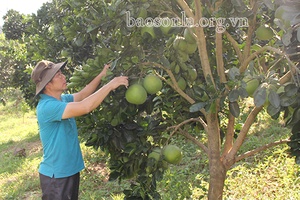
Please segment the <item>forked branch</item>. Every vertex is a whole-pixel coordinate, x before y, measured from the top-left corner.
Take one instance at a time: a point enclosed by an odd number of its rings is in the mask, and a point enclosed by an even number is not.
[[[171,138],[175,133],[179,133],[185,137],[186,138],[190,140],[195,144],[205,151],[206,153],[208,152],[208,148],[202,143],[190,134],[182,129],[182,125],[183,126],[189,123],[194,122],[200,122],[202,126],[203,126],[205,131],[207,131],[207,125],[204,120],[200,117],[198,118],[191,118],[182,122],[181,123],[174,126],[168,127],[167,130],[174,129],[171,133],[169,138]]]

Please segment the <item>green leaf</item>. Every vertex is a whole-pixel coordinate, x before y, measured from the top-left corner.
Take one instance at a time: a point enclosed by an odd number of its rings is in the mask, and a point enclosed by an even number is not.
[[[286,93],[286,95],[290,97],[295,95],[298,91],[298,87],[294,84],[290,84],[286,85],[284,89]]]
[[[290,29],[288,30],[287,31],[282,37],[282,41],[285,46],[289,46],[291,42],[292,34],[291,30]]]
[[[192,112],[196,112],[201,111],[199,110],[203,108],[208,104],[205,102],[198,102],[200,103],[196,103],[191,106],[190,105],[189,111]]]
[[[228,98],[230,102],[234,102],[238,100],[239,96],[239,90],[235,89],[234,89],[230,91],[228,95]]]
[[[160,59],[162,65],[167,68],[170,69],[170,63],[168,59],[163,55]]]
[[[113,61],[111,63],[110,68],[112,72],[114,70],[116,66],[118,61],[120,58],[118,58]]]
[[[99,28],[101,26],[99,25],[91,25],[87,28],[86,32],[89,33]]]
[[[291,133],[295,135],[298,134],[299,136],[300,130],[300,123],[296,123],[292,128],[291,132],[293,132]]]
[[[300,107],[299,107],[295,109],[291,118],[288,120],[286,125],[288,126],[292,126],[296,124],[297,123],[299,123],[300,119]]]
[[[80,47],[84,44],[85,40],[84,36],[80,36],[76,38],[75,43],[78,47]]]
[[[235,102],[229,102],[229,108],[230,112],[233,116],[237,118],[238,116],[239,118],[240,113],[240,109],[238,104],[235,100]]]
[[[243,87],[241,87],[238,89],[239,93],[239,94],[241,98],[245,98],[249,96],[246,89]]]
[[[280,98],[278,94],[277,95],[276,91],[272,90],[270,90],[268,97],[270,103],[273,107],[278,108],[280,107]]]
[[[267,108],[267,112],[270,116],[274,116],[280,111],[281,107],[280,106],[276,107],[271,104],[269,104],[269,106]]]
[[[286,107],[287,107],[293,104],[296,100],[295,96],[294,98],[292,98],[288,96],[284,93],[284,94],[280,96],[280,102],[281,106]]]
[[[228,75],[230,80],[236,80],[236,77],[240,75],[240,72],[238,68],[237,67],[233,67],[228,70]]]
[[[256,107],[260,107],[261,106],[265,103],[267,95],[266,88],[264,84],[263,84],[261,85],[260,85],[254,93],[253,98],[254,96],[254,103]]]

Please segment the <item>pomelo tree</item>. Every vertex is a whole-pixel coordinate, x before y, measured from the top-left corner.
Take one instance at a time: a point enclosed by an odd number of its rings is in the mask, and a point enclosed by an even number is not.
[[[87,145],[102,149],[109,154],[110,180],[118,179],[133,178],[131,189],[124,191],[125,199],[159,199],[160,195],[156,190],[156,182],[161,180],[168,163],[164,157],[163,150],[165,146],[172,145],[171,138],[178,134],[190,140],[207,154],[210,174],[208,199],[221,199],[227,172],[237,162],[276,145],[289,142],[294,156],[299,156],[299,113],[298,71],[299,55],[299,2],[295,1],[288,4],[275,3],[270,0],[228,1],[186,1],[182,0],[172,1],[116,1],[57,0],[44,8],[40,15],[33,17],[31,31],[36,33],[28,36],[28,54],[36,56],[31,60],[56,57],[60,60],[70,59],[69,70],[74,73],[70,80],[69,88],[71,92],[81,89],[100,71],[105,63],[111,62],[111,71],[103,81],[103,85],[114,76],[124,75],[129,76],[131,85],[137,84],[143,85],[144,79],[149,74],[157,76],[162,82],[162,88],[156,93],[149,92],[144,103],[132,104],[125,99],[127,88],[119,88],[111,93],[99,108],[91,113],[78,119],[78,125],[82,134],[87,137]],[[239,150],[246,138],[249,130],[259,113],[264,110],[275,119],[283,116],[292,128],[292,143],[287,140],[273,141],[268,145],[254,149],[244,154],[239,154]],[[249,111],[243,111],[243,102],[249,98],[254,102]],[[43,32],[46,36],[39,36],[39,32]],[[30,49],[31,44],[38,48]]]
[[[119,89],[109,96],[99,110],[86,117],[82,124],[87,125],[86,129],[90,130],[92,124],[93,129],[98,135],[96,140],[88,141],[88,145],[92,145],[109,151],[111,158],[111,178],[136,177],[136,182],[132,184],[132,190],[125,192],[127,198],[158,198],[159,194],[155,193],[156,181],[160,180],[164,170],[163,159],[158,161],[147,158],[154,148],[166,146],[173,134],[180,134],[192,141],[208,155],[210,176],[208,199],[222,199],[222,195],[226,173],[235,163],[270,147],[287,142],[287,140],[276,141],[243,154],[239,154],[239,150],[243,143],[251,126],[259,113],[264,109],[275,119],[284,113],[286,118],[290,117],[289,112],[299,106],[298,81],[297,76],[298,70],[295,63],[286,51],[291,41],[295,40],[299,45],[299,30],[291,27],[299,25],[296,12],[290,12],[291,7],[299,9],[299,3],[294,2],[289,8],[284,5],[285,10],[283,16],[287,15],[295,21],[284,29],[278,25],[286,19],[274,16],[277,9],[281,9],[282,5],[275,5],[270,1],[187,1],[179,0],[175,1],[113,1],[108,3],[106,7],[88,5],[90,13],[80,12],[80,17],[85,23],[86,28],[79,32],[80,39],[85,40],[90,37],[103,43],[97,47],[95,57],[86,61],[73,77],[78,77],[71,84],[76,89],[84,86],[89,77],[107,60],[112,60],[112,76],[123,74],[129,76],[132,83],[141,83],[148,73],[156,74],[164,83],[163,89],[155,94],[149,94],[146,102],[141,105],[133,105],[124,100],[125,88]],[[251,95],[253,99],[253,106],[244,120],[241,116],[243,101]],[[247,94],[247,83],[244,79],[252,79],[257,83],[252,94]],[[192,122],[197,124],[198,137],[190,134]],[[67,5],[70,10],[84,7],[85,3],[77,0],[78,5]],[[198,138],[201,132],[206,132],[207,142],[202,144]],[[166,30],[162,22],[166,24],[168,18],[173,28]],[[106,16],[104,23],[99,16]],[[237,123],[243,126],[237,131]],[[225,134],[223,139],[220,133],[221,129]],[[281,38],[289,42],[282,42]]]

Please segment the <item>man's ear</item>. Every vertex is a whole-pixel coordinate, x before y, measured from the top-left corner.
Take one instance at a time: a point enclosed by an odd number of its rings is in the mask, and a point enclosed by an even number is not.
[[[43,90],[46,91],[44,90],[48,90],[49,86],[50,88],[52,83],[51,82],[51,81],[47,83]]]

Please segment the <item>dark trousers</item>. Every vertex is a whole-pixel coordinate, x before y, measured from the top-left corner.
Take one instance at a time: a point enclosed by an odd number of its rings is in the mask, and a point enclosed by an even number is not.
[[[78,172],[77,174],[64,178],[58,178],[50,177],[40,174],[40,183],[42,191],[42,200],[78,200],[79,185],[80,179],[80,175]]]

